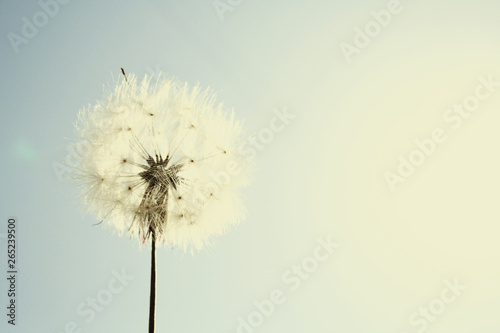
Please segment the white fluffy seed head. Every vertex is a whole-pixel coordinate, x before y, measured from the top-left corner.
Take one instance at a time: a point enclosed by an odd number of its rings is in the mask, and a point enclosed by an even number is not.
[[[122,81],[108,97],[91,108],[80,111],[76,127],[79,135],[77,144],[86,148],[80,150],[80,161],[75,170],[75,176],[83,190],[84,205],[107,225],[112,227],[121,234],[130,234],[143,242],[154,234],[158,244],[178,246],[184,249],[201,249],[211,236],[225,233],[230,225],[240,222],[244,216],[244,209],[238,191],[248,184],[251,165],[238,151],[242,138],[242,127],[232,113],[224,110],[222,104],[216,104],[215,95],[209,90],[202,90],[197,86],[191,88],[174,80],[161,79],[153,84],[147,76],[140,83],[133,75],[126,81]]]

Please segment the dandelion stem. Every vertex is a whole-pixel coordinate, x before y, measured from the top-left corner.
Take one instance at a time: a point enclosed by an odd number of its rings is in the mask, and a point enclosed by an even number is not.
[[[154,228],[151,232],[152,245],[151,260],[151,272],[150,295],[150,304],[149,325],[149,333],[155,333],[155,319],[156,297],[156,234]]]

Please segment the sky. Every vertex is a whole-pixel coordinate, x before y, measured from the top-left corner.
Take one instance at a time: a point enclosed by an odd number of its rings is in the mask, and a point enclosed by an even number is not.
[[[195,333],[338,332],[349,333],[492,332],[499,331],[500,279],[499,211],[500,161],[497,152],[500,94],[499,2],[491,0],[437,1],[408,0],[322,1],[275,0],[137,1],[16,0],[0,2],[0,75],[0,147],[2,159],[0,210],[0,269],[6,278],[0,279],[1,332],[83,333],[88,332],[146,332],[148,321],[150,252],[127,237],[120,237],[99,224],[96,217],[85,212],[66,169],[60,169],[68,155],[67,145],[76,137],[74,126],[79,110],[100,100],[121,75],[120,68],[138,76],[163,74],[190,83],[212,88],[256,140],[257,165],[252,183],[244,192],[247,219],[194,255],[173,247],[158,249],[157,332]],[[9,218],[16,220],[16,325],[8,324],[9,287],[7,235]],[[271,139],[264,136],[278,119],[283,123],[282,130],[273,130]]]

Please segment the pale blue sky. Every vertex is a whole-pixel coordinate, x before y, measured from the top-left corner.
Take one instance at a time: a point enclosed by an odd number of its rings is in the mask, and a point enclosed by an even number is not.
[[[174,248],[158,250],[158,287],[157,332],[237,333],[238,317],[246,318],[257,310],[253,302],[268,299],[275,288],[284,292],[286,299],[254,332],[381,333],[415,332],[424,325],[409,322],[414,312],[438,299],[447,281],[457,278],[468,288],[429,324],[428,332],[499,331],[497,315],[500,304],[498,226],[500,215],[497,210],[500,162],[497,153],[500,89],[492,94],[459,130],[451,130],[441,117],[446,110],[473,93],[480,76],[500,79],[498,38],[500,2],[487,0],[425,2],[401,0],[399,13],[348,62],[341,49],[342,42],[354,45],[356,30],[373,21],[372,11],[388,10],[390,1],[220,1],[234,6],[220,18],[212,1],[70,1],[38,28],[38,32],[14,48],[9,40],[9,32],[22,36],[24,20],[44,19],[39,1],[1,1],[0,6],[1,87],[0,92],[0,147],[2,154],[0,234],[5,233],[7,216],[18,217],[19,267],[18,326],[12,329],[1,312],[0,331],[62,333],[71,321],[83,332],[147,332],[149,287],[149,251],[139,249],[135,241],[119,237],[95,224],[96,218],[83,212],[71,181],[58,178],[52,166],[64,160],[78,110],[102,98],[104,87],[112,84],[122,68],[139,76],[160,71],[188,82],[212,87],[237,116],[244,120],[249,133],[259,133],[275,116],[274,109],[285,109],[296,117],[258,153],[258,166],[253,184],[246,190],[247,221],[213,242],[212,247],[192,256]],[[383,174],[397,171],[399,155],[407,156],[415,149],[414,140],[427,138],[436,127],[443,127],[450,138],[392,193]],[[312,260],[320,240],[329,238],[341,245],[292,291],[288,269]],[[133,278],[92,320],[77,310],[89,297],[104,296],[116,273],[124,270]],[[6,304],[6,280],[0,280],[0,304]],[[5,240],[1,240],[0,269],[5,272]]]

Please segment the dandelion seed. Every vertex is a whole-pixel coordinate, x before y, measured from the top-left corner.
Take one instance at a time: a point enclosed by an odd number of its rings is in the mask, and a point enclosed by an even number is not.
[[[156,248],[159,244],[186,250],[201,249],[212,236],[225,233],[230,226],[242,221],[244,209],[238,193],[240,188],[249,184],[245,158],[236,152],[242,138],[241,124],[235,120],[233,114],[224,110],[221,104],[217,105],[212,92],[170,80],[162,79],[154,83],[148,77],[139,82],[135,76],[126,77],[123,69],[124,79],[108,97],[91,108],[81,111],[78,116],[77,128],[80,142],[90,142],[82,154],[80,163],[76,170],[76,177],[84,191],[83,200],[89,211],[95,213],[100,221],[122,234],[127,234],[143,243],[151,241],[152,253],[150,332],[154,331],[154,318],[156,290]],[[213,188],[213,176],[225,171],[229,162],[233,165],[243,166],[240,173],[231,175],[228,182],[217,188]],[[212,185],[210,193],[205,190]]]

